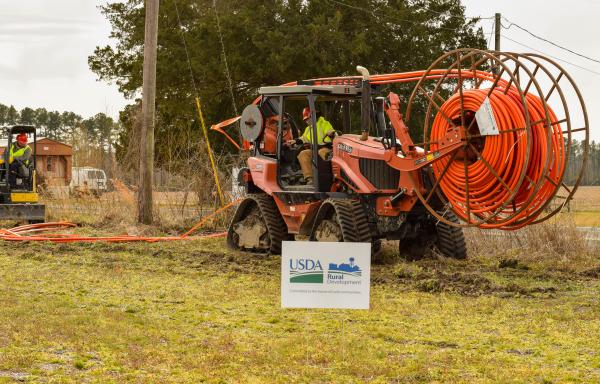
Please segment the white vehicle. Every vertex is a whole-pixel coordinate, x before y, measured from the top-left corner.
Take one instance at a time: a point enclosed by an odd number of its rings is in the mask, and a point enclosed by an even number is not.
[[[87,194],[91,193],[95,195],[100,195],[100,194],[108,191],[107,177],[104,170],[90,167],[72,167],[72,178],[69,187],[71,194]]]

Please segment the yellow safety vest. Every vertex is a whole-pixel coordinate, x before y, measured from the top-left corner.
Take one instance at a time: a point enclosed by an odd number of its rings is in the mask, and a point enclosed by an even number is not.
[[[28,166],[30,156],[31,154],[31,148],[27,145],[19,149],[15,144],[12,144],[10,149],[9,156],[9,164],[13,163],[14,159],[20,160],[21,158],[26,157],[24,160],[24,164]],[[16,151],[15,152],[15,148],[18,148]]]
[[[323,145],[327,143],[331,143],[332,139],[328,137],[325,137],[328,133],[334,130],[330,122],[328,122],[325,118],[321,116],[317,121],[318,145]],[[304,132],[300,138],[303,142],[308,143],[312,143],[312,129],[310,125],[305,128]],[[328,141],[323,141],[326,139]]]

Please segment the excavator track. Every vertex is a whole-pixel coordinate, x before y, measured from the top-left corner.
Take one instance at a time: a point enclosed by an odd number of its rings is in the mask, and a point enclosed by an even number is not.
[[[240,204],[229,227],[227,241],[229,247],[236,250],[240,250],[260,252],[264,252],[272,254],[281,254],[281,249],[282,241],[288,237],[287,232],[287,227],[280,214],[272,197],[266,194],[251,194]]]
[[[447,257],[457,259],[466,259],[467,255],[466,242],[462,228],[450,225],[441,221],[436,224],[437,230],[437,246],[439,251]],[[459,221],[455,214],[451,212],[447,212],[443,215],[446,219],[455,223],[459,223]]]
[[[371,232],[365,211],[360,202],[356,200],[332,199],[327,199],[322,205],[317,215],[311,236],[311,240],[316,241],[364,242],[371,243],[372,239]]]

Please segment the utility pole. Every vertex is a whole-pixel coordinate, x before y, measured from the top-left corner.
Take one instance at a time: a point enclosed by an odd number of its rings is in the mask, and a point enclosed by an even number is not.
[[[501,27],[501,14],[499,13],[495,13],[495,24],[494,22],[495,28],[495,51],[500,51],[500,47]]]
[[[152,209],[153,166],[154,164],[154,137],[155,115],[156,73],[157,40],[158,28],[159,0],[145,0],[145,31],[143,77],[142,122],[140,140],[140,156],[138,202],[138,223],[151,224],[153,220]]]

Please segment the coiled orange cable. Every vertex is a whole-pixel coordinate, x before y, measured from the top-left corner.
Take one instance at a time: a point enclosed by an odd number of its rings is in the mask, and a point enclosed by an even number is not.
[[[553,111],[547,106],[548,116],[541,98],[529,93],[524,96],[531,126],[530,136],[526,129],[525,108],[517,89],[498,87],[491,92],[487,89],[464,90],[461,109],[461,95],[457,93],[444,103],[433,121],[430,137],[432,152],[440,148],[438,143],[452,126],[445,116],[454,121],[461,120],[461,110],[472,118],[489,93],[489,99],[499,131],[497,135],[481,136],[476,132],[468,132],[480,140],[481,149],[475,151],[470,145],[454,157],[445,174],[441,175],[451,158],[442,159],[433,164],[434,174],[440,179],[440,187],[456,213],[465,221],[483,228],[517,229],[535,220],[544,204],[554,195],[565,166],[565,150],[561,127]],[[548,119],[551,125],[550,130],[546,129]]]

